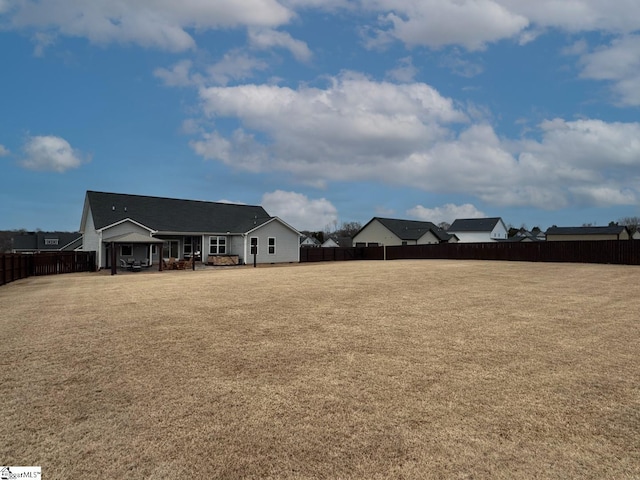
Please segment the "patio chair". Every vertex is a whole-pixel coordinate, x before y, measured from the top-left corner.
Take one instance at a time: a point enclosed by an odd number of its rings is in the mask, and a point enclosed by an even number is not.
[[[120,261],[120,267],[123,269],[128,269],[129,267],[126,260],[121,258]]]
[[[136,260],[135,260],[132,265],[132,267],[131,265],[132,271],[137,272],[141,271],[141,265],[140,261]]]

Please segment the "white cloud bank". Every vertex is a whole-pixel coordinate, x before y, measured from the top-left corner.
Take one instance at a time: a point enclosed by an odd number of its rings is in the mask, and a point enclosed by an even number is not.
[[[580,63],[582,67],[581,78],[611,82],[615,102],[622,106],[630,106],[635,107],[640,106],[640,35],[631,35],[615,39],[609,45],[598,48],[591,52],[581,54]]]
[[[332,181],[377,181],[392,185],[413,187],[436,193],[460,193],[474,196],[488,203],[504,206],[534,206],[547,209],[557,209],[573,204],[608,205],[635,203],[640,191],[640,123],[611,123],[589,119],[570,121],[555,119],[542,122],[534,132],[539,138],[518,141],[500,138],[488,123],[471,123],[467,113],[427,84],[419,83],[397,85],[385,82],[376,82],[357,74],[346,73],[332,79],[326,89],[301,87],[296,90],[285,87],[261,85],[202,88],[200,94],[203,112],[212,118],[227,117],[238,119],[242,126],[229,136],[218,131],[208,132],[192,142],[192,148],[204,157],[250,172],[276,171],[289,173],[295,180],[321,187]]]
[[[331,202],[324,198],[316,199],[310,199],[306,196],[300,193],[277,190],[273,192],[264,194],[261,204],[269,214],[280,218],[295,228],[302,230],[314,231],[318,231],[323,229],[337,220],[337,209],[333,206]]]
[[[66,36],[84,37],[97,44],[128,43],[180,52],[196,46],[193,33],[217,28],[248,27],[254,30],[250,37],[251,43],[260,48],[280,47],[290,50],[298,59],[308,60],[310,54],[305,44],[276,29],[288,24],[292,19],[311,9],[323,10],[331,13],[343,9],[367,19],[373,14],[379,22],[369,26],[371,45],[397,40],[411,46],[417,45],[438,48],[445,45],[458,45],[474,50],[485,48],[487,44],[508,38],[520,38],[524,44],[549,27],[570,32],[595,31],[626,35],[640,29],[640,2],[633,0],[535,0],[335,0],[329,1],[307,0],[210,0],[183,0],[179,2],[164,0],[138,0],[131,2],[96,0],[81,2],[74,0],[1,0],[0,14],[6,17],[4,22],[9,28],[33,30],[39,29]]]
[[[40,29],[51,30],[61,35],[86,38],[95,44],[128,43],[174,51],[184,51],[195,47],[196,43],[189,31],[202,31],[210,29],[244,26],[273,28],[286,24],[295,14],[276,0],[214,0],[210,1],[194,0],[183,0],[179,2],[168,0],[138,0],[130,2],[107,0],[95,0],[84,2],[73,0],[48,0],[44,2],[32,0],[5,0],[0,6],[8,17],[8,27],[18,29]]]
[[[454,204],[446,204],[442,206],[433,208],[427,208],[419,204],[406,212],[410,217],[424,221],[430,221],[436,224],[443,222],[452,223],[455,219],[476,218],[482,218],[487,216],[471,204],[456,205]]]
[[[63,138],[55,136],[33,136],[28,139],[23,148],[25,155],[20,163],[23,167],[31,170],[44,171],[53,171],[61,173],[71,169],[77,168],[88,161],[89,157],[72,148],[70,144]]]

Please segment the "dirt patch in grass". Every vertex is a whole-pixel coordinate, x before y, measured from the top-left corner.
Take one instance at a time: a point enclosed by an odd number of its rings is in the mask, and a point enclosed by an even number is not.
[[[80,274],[31,278],[0,287],[0,426],[0,465],[41,465],[46,479],[107,478],[254,478],[640,478],[640,367],[638,361],[640,295],[639,268],[623,266],[446,261],[395,261],[391,262],[357,262],[126,275]]]

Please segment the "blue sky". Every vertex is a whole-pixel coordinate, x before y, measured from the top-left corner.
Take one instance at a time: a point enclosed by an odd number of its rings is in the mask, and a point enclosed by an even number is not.
[[[605,224],[629,216],[640,216],[640,3],[635,0],[356,0],[182,0],[139,0],[135,2],[55,0],[0,0],[0,229],[77,230],[86,190],[259,204],[300,230],[319,230],[344,222],[366,222],[375,216],[452,222],[456,218],[501,216],[507,224],[533,226]]]

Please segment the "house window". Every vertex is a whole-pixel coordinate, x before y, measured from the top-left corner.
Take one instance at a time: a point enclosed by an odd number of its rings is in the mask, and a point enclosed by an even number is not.
[[[253,256],[253,254],[257,255],[259,253],[258,246],[258,237],[251,237],[250,240],[250,247],[251,245],[250,254],[252,254]]]
[[[211,236],[210,239],[209,254],[212,255],[222,254],[226,254],[226,237],[220,236]]]
[[[366,245],[369,247],[376,247],[378,246],[378,242],[370,242]]]
[[[192,237],[184,237],[184,245],[183,249],[185,258],[186,257],[190,257],[192,253]]]
[[[128,257],[133,255],[132,246],[133,245],[121,245],[120,248],[120,255],[123,257]]]
[[[178,240],[169,240],[164,242],[163,247],[163,258],[179,258],[179,244]]]
[[[57,246],[58,244],[58,239],[54,239],[48,238],[50,239],[45,238],[44,243],[47,246]]]
[[[407,241],[402,241],[402,246],[404,246],[408,245]]]
[[[275,255],[276,251],[276,238],[274,237],[269,237],[268,240],[268,254],[273,255]]]
[[[151,251],[152,255],[157,255],[157,245],[153,244],[151,247]]]

